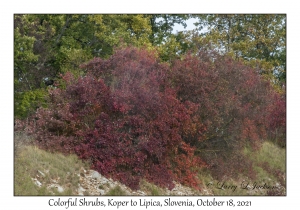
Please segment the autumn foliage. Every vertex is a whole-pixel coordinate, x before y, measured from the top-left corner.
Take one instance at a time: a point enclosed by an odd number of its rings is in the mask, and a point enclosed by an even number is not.
[[[232,154],[232,163],[235,163],[234,158],[240,157],[236,151],[244,145],[248,144],[254,147],[259,147],[260,142],[268,136],[271,130],[275,130],[280,126],[282,130],[285,126],[285,103],[271,87],[256,71],[233,60],[216,54],[210,54],[203,52],[196,55],[186,55],[183,59],[174,61],[171,65],[160,63],[154,52],[130,47],[119,50],[107,60],[96,58],[80,67],[86,72],[84,77],[77,78],[70,73],[64,74],[60,85],[50,90],[49,95],[50,102],[48,108],[38,108],[31,125],[31,130],[39,145],[45,149],[70,153],[76,153],[79,157],[91,161],[94,168],[104,175],[112,177],[128,185],[134,189],[138,188],[139,180],[144,178],[151,182],[164,187],[173,188],[173,180],[197,188],[199,183],[196,176],[198,169],[202,167],[220,167],[222,161],[228,162],[229,157],[223,158],[228,154]],[[274,102],[281,107],[281,109],[274,109]]]

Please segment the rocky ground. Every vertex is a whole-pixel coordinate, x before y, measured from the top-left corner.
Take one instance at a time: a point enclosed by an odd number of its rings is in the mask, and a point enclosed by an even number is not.
[[[87,170],[82,167],[75,175],[79,177],[79,182],[78,186],[70,195],[88,196],[115,195],[142,196],[162,195],[179,196],[207,195],[212,196],[216,193],[216,195],[223,194],[217,191],[214,192],[214,188],[210,187],[206,187],[199,191],[182,185],[178,183],[174,182],[175,186],[172,190],[158,188],[157,186],[147,183],[142,186],[140,190],[133,190],[121,183],[110,178],[106,178],[96,171],[92,170]],[[37,170],[36,176],[32,179],[35,184],[39,187],[46,186],[51,195],[56,195],[58,191],[59,193],[63,193],[69,188],[68,184],[64,185],[59,184],[60,182],[60,176],[55,179],[51,179],[50,183],[45,183],[43,180],[47,175],[49,171],[43,171]],[[284,186],[277,182],[276,185],[276,189],[269,192],[269,193],[264,189],[250,189],[246,190],[246,195],[284,195],[286,194]],[[116,194],[110,192],[117,187],[118,191]],[[159,191],[154,194],[151,188],[159,189]],[[245,182],[246,181],[241,179],[239,183]],[[68,177],[72,174],[67,174]]]
[[[79,195],[83,196],[90,195],[94,196],[101,195],[106,195],[112,189],[118,186],[121,191],[126,195],[133,196],[143,196],[152,195],[149,190],[133,190],[117,181],[115,181],[110,178],[106,178],[96,171],[92,170],[88,170],[81,168],[77,175],[79,178],[79,182],[78,187],[74,195]],[[200,192],[188,187],[186,187],[178,183],[174,182],[175,186],[172,190],[164,189],[160,189],[161,195],[185,196],[200,195],[213,195],[209,189],[204,189]],[[54,179],[51,180],[51,183],[43,183],[43,177],[47,176],[47,171],[45,172],[38,170],[36,176],[37,177],[32,178],[33,182],[38,186],[46,185],[50,193],[54,195],[56,190],[60,193],[62,193],[70,186],[62,186],[58,184],[60,178]]]

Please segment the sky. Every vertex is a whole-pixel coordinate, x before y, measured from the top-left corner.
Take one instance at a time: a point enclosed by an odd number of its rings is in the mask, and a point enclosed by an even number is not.
[[[194,18],[192,18],[186,21],[187,25],[187,26],[184,30],[184,27],[182,25],[178,24],[175,25],[173,29],[173,33],[177,33],[175,32],[179,31],[177,32],[181,31],[192,30],[196,28],[196,26],[192,23],[194,23],[198,20]]]

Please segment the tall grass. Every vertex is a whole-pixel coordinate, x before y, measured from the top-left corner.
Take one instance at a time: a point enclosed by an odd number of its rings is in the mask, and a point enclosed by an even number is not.
[[[286,152],[285,148],[281,148],[273,143],[267,141],[264,142],[259,150],[254,151],[248,147],[244,148],[243,154],[252,161],[253,167],[256,174],[255,179],[253,179],[244,176],[240,176],[236,179],[232,179],[232,177],[226,177],[222,180],[218,180],[214,179],[208,169],[203,169],[199,174],[199,178],[203,184],[202,189],[207,191],[211,191],[215,195],[281,195],[285,195],[286,191],[285,189],[286,183],[285,179],[286,169]],[[249,186],[253,186],[255,182],[256,184],[262,185],[265,183],[270,186],[276,186],[276,190],[262,189],[243,189],[242,184],[244,183],[249,183]],[[223,182],[225,187],[222,187]],[[236,187],[234,190],[234,185]],[[226,190],[226,186],[228,187]]]
[[[56,195],[74,195],[78,187],[79,179],[77,175],[81,167],[88,167],[88,163],[84,163],[80,160],[74,155],[70,155],[66,156],[58,153],[50,153],[46,151],[40,149],[32,145],[25,144],[21,143],[19,147],[15,149],[14,172],[14,195],[53,195],[53,193]],[[52,183],[56,183],[64,188],[64,192],[60,193],[55,189],[48,190],[46,186]],[[38,187],[31,178],[36,178],[43,186]],[[28,137],[20,135],[20,136],[15,137],[15,141],[22,141],[17,138],[21,138],[25,139]]]
[[[121,187],[117,185],[118,186],[116,186],[108,191],[105,195],[110,196],[122,196],[127,195],[126,191],[124,191]]]
[[[140,186],[141,190],[147,193],[147,195],[154,196],[164,195],[165,194],[163,189],[151,183],[150,183],[143,179],[140,183]]]
[[[281,148],[275,144],[267,141],[262,144],[262,146],[259,151],[254,152],[249,149],[250,148],[245,148],[244,151],[245,155],[246,155],[254,161],[257,165],[261,163],[266,162],[270,165],[271,168],[280,170],[285,173],[286,167],[286,150],[283,148]]]

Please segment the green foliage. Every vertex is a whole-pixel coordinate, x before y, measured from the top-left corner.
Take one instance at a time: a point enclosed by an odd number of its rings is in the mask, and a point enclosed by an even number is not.
[[[157,47],[158,48],[159,56],[160,57],[162,61],[169,62],[174,59],[179,58],[180,54],[181,51],[182,53],[182,48],[180,44],[177,40],[175,35],[171,35],[170,37],[166,39],[165,43]]]
[[[41,83],[45,77],[51,77],[54,70],[50,65],[49,60],[51,56],[51,51],[46,49],[46,43],[52,33],[51,28],[47,25],[40,25],[39,21],[31,15],[15,15],[14,20],[14,78],[15,92],[20,92],[31,91],[38,88],[41,88]]]
[[[32,91],[20,92],[16,92],[15,94],[14,113],[15,118],[19,118],[23,119],[27,117],[31,114],[34,113],[37,108],[42,107],[46,107],[47,105],[46,97],[47,93],[47,90],[43,89],[36,89]]]
[[[14,36],[14,65],[15,117],[19,117],[24,118],[34,111],[39,106],[38,101],[42,99],[45,79],[59,79],[60,73],[70,71],[77,76],[83,76],[84,72],[79,67],[79,65],[89,60],[94,56],[106,57],[112,54],[114,47],[123,43],[141,46],[151,46],[148,39],[150,32],[150,27],[147,20],[140,15],[75,15],[70,14],[66,15],[15,15]]]
[[[178,52],[182,50],[177,41],[172,34],[172,29],[176,23],[184,25],[188,15],[138,15],[120,14],[112,15],[86,15],[82,14],[50,15],[44,14],[38,15],[26,14],[26,15],[14,15],[14,36],[15,40],[14,45],[14,76],[15,92],[20,92],[31,91],[37,88],[41,88],[45,78],[58,79],[60,74],[70,71],[75,75],[84,75],[84,73],[79,67],[79,65],[86,62],[94,57],[98,57],[107,58],[114,53],[114,47],[125,46],[130,46],[145,47],[152,50],[158,45],[163,61],[167,61],[175,57]]]
[[[258,14],[256,15],[251,14],[243,15],[220,14],[216,15],[196,15],[199,19],[198,25],[200,30],[204,28],[209,29],[202,35],[209,39],[221,52],[228,54],[237,59],[242,59],[247,64],[251,65],[252,67],[260,69],[261,73],[266,75],[270,78],[272,78],[274,74],[281,82],[285,82],[286,60],[285,61],[286,49],[286,15],[275,14],[263,15]]]
[[[15,68],[23,69],[23,67],[22,63],[27,62],[32,62],[36,61],[38,57],[33,52],[33,47],[35,40],[35,38],[34,37],[26,36],[27,35],[22,36],[20,32],[20,30],[17,26],[14,31],[14,52]]]
[[[151,34],[150,39],[151,43],[155,46],[163,44],[166,40],[168,38],[173,35],[172,34],[173,28],[175,24],[180,24],[186,27],[186,23],[185,22],[190,16],[191,15],[183,14],[153,14],[149,15],[143,15],[150,21],[151,29]]]
[[[118,185],[117,186],[109,190],[105,195],[108,196],[124,196],[128,194]]]
[[[88,17],[97,27],[95,31],[95,37],[98,41],[96,50],[98,56],[106,58],[112,54],[114,48],[121,45],[146,46],[150,47],[151,45],[149,38],[151,31],[148,19],[143,17],[142,15],[92,15]]]
[[[18,27],[17,26],[14,30],[14,77],[15,89],[23,88],[25,85],[26,89],[31,89],[31,85],[28,80],[30,76],[26,70],[27,66],[32,62],[33,62],[37,61],[38,57],[38,56],[33,53],[33,47],[35,39],[34,37],[26,36],[27,35],[22,36]]]

